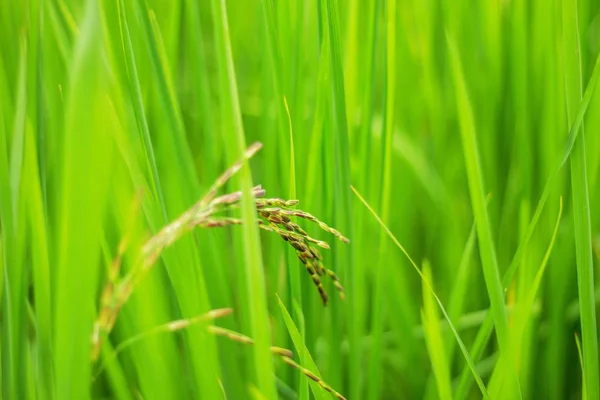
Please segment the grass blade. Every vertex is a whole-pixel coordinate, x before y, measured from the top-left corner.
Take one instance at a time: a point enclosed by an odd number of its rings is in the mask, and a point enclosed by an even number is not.
[[[282,315],[288,331],[296,349],[299,355],[301,364],[306,366],[309,369],[315,372],[316,374],[321,375],[308,349],[305,347],[304,340],[290,315],[282,301],[278,298],[278,300]],[[324,400],[328,398],[323,391],[316,382],[309,381],[309,385],[316,400]]]
[[[88,2],[74,54],[72,85],[67,95],[66,133],[64,140],[64,158],[61,185],[60,225],[58,229],[56,270],[53,290],[55,294],[53,308],[54,323],[53,344],[56,390],[56,398],[86,398],[89,394],[90,363],[89,358],[98,272],[98,257],[100,253],[101,224],[106,204],[112,145],[108,132],[114,127],[103,118],[108,109],[106,88],[101,84],[106,72],[103,67],[99,11],[95,2]]]
[[[168,221],[168,216],[161,184],[156,163],[156,158],[155,156],[145,111],[143,105],[143,101],[137,66],[130,34],[130,31],[125,8],[122,0],[116,0],[118,9],[118,19],[125,66],[126,68],[128,81],[139,133],[142,141],[150,171],[150,184],[154,195],[158,199],[165,222]]]
[[[583,362],[583,355],[581,341],[578,335],[576,333],[575,335],[575,340],[577,348],[578,354],[578,358],[580,365],[582,376],[585,374],[585,370]],[[583,386],[582,400],[587,400],[587,392],[585,386]]]
[[[4,276],[3,300],[2,305],[3,322],[6,326],[6,334],[2,335],[2,343],[4,356],[2,360],[5,373],[3,392],[7,397],[16,396],[24,387],[25,382],[20,382],[20,377],[24,372],[18,360],[24,357],[22,344],[23,328],[22,324],[25,314],[24,303],[20,300],[23,293],[25,280],[22,262],[22,249],[19,245],[22,241],[24,231],[19,226],[19,220],[22,216],[20,189],[24,142],[26,125],[27,95],[27,45],[26,40],[22,36],[20,43],[19,62],[18,66],[17,105],[15,109],[11,150],[8,152],[9,139],[3,128],[3,159],[3,177],[4,195],[2,201],[2,214],[3,234],[4,245],[6,253],[6,267],[3,272]]]
[[[594,268],[593,264],[590,207],[586,166],[586,146],[583,122],[580,129],[579,140],[574,144],[571,156],[571,186],[573,201],[573,209],[576,251],[578,290],[579,294],[584,365],[584,377],[585,393],[589,399],[600,399],[600,383],[598,379],[600,372],[598,357],[598,339],[594,293]],[[563,31],[563,59],[565,78],[566,103],[569,126],[573,123],[573,119],[581,99],[582,82],[579,31],[576,0],[563,0],[562,5]],[[574,50],[576,57],[572,56]]]
[[[448,400],[452,398],[452,392],[449,365],[446,359],[446,351],[444,348],[444,342],[441,333],[438,314],[432,294],[433,290],[429,291],[425,282],[432,282],[431,267],[426,260],[423,265],[423,308],[421,312],[422,323],[425,333],[425,341],[429,351],[433,371],[437,384],[439,398],[443,400]]]
[[[501,349],[508,345],[508,323],[504,306],[503,292],[500,277],[492,236],[492,232],[485,203],[484,185],[477,146],[474,117],[468,96],[457,47],[449,36],[448,43],[454,81],[456,87],[459,116],[461,128],[461,135],[467,171],[473,212],[475,216],[482,262],[487,286]]]
[[[419,275],[424,285],[435,299],[451,330],[460,348],[464,358],[467,363],[472,374],[477,383],[482,395],[486,399],[490,398],[471,358],[466,348],[443,305],[441,301],[434,291],[431,285],[417,265],[412,259],[408,253],[385,224],[353,186],[352,188],[353,192],[371,213],[390,238],[404,254]]]
[[[241,202],[242,217],[245,222],[243,227],[244,255],[244,278],[247,289],[246,310],[250,318],[250,328],[251,336],[256,338],[253,361],[259,391],[270,400],[276,398],[271,355],[269,350],[271,339],[265,290],[265,279],[257,225],[254,201],[251,195],[252,179],[248,163],[245,162],[240,172],[241,187],[243,194]],[[221,98],[226,125],[226,143],[234,148],[230,149],[231,159],[240,159],[246,150],[244,130],[240,108],[237,84],[230,41],[227,11],[225,0],[212,0],[212,10],[215,23],[215,41],[219,65],[219,71]]]
[[[509,338],[508,321],[504,304],[504,294],[492,236],[492,231],[486,205],[483,178],[481,169],[477,144],[475,123],[473,113],[468,95],[458,51],[452,38],[448,35],[447,39],[457,99],[461,135],[470,191],[471,202],[477,228],[482,266],[495,324],[501,353],[509,350]],[[515,397],[521,398],[520,389],[517,393],[513,393]]]
[[[52,378],[54,369],[52,361],[52,309],[50,260],[48,244],[48,227],[44,208],[41,185],[39,179],[39,172],[36,154],[37,150],[33,132],[28,129],[25,145],[25,164],[23,172],[24,190],[28,214],[27,218],[31,233],[32,263],[32,272],[33,284],[36,295],[34,300],[36,323],[36,333],[40,344],[37,352],[36,377],[38,382],[37,393],[40,398],[52,398],[53,388]]]

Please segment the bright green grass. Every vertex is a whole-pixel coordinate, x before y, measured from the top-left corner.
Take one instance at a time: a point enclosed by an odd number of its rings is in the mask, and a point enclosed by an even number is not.
[[[275,1],[35,0],[4,2],[0,9],[0,378],[1,399],[179,399],[327,399],[333,396],[268,350],[273,345],[291,349],[297,362],[349,399],[600,398],[597,324],[600,218],[600,96],[596,84],[600,69],[600,3],[593,0],[427,1],[355,0]],[[247,222],[242,226],[195,230],[167,249],[127,302],[101,352],[102,372],[90,360],[92,330],[111,265],[123,238],[127,238],[121,274],[131,270],[141,243],[200,199],[220,173],[240,157],[246,147],[257,140],[265,145],[224,188],[245,193],[236,214]],[[338,274],[348,298],[342,302],[328,279],[322,279],[331,300],[325,308],[303,265],[281,238],[258,230],[249,188],[262,183],[269,197],[298,198],[301,207],[350,238],[349,246],[305,222],[308,233],[331,244],[323,262]],[[234,313],[210,323],[254,338],[252,347],[210,334],[204,322],[171,331],[169,321],[198,317],[213,309],[232,307]]]

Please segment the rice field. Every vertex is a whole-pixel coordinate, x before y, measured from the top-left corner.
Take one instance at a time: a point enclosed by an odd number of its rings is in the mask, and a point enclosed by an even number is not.
[[[600,102],[600,3],[594,0],[507,0],[503,1],[385,0],[248,1],[232,0],[31,0],[2,2],[0,12],[0,399],[317,399],[575,399],[600,400],[597,312],[600,296]]]

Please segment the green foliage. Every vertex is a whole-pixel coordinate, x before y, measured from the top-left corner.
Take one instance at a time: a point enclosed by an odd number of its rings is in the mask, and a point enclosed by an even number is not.
[[[135,398],[271,399],[524,398],[600,400],[597,317],[600,243],[600,98],[596,83],[600,70],[600,3],[593,0],[455,2],[436,0],[197,1],[118,0],[4,1],[0,13],[0,399]],[[240,158],[239,174],[214,181]],[[245,151],[252,142],[262,142],[264,148],[252,158]]]

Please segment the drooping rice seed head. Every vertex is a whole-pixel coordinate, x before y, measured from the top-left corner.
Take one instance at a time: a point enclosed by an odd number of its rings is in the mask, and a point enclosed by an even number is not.
[[[288,241],[296,250],[299,259],[304,264],[319,292],[325,306],[329,298],[328,297],[319,277],[328,274],[321,262],[322,256],[318,250],[311,246],[307,246],[305,242],[293,238]],[[331,276],[337,289],[342,293],[342,298],[344,298],[343,293],[343,288],[339,282],[336,275],[331,271],[330,277]]]

